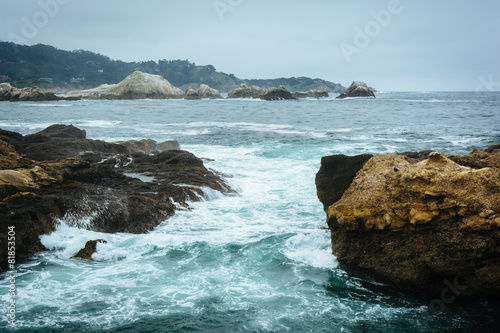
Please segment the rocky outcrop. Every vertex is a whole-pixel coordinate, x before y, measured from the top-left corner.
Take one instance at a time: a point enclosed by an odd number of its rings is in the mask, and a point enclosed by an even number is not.
[[[240,86],[230,91],[227,97],[228,98],[254,98],[266,92],[266,90],[262,88],[255,86],[249,87],[245,84],[240,84]]]
[[[306,92],[293,92],[292,95],[295,98],[308,98],[308,97],[312,98],[316,98],[329,97],[329,95],[327,91],[320,91],[314,90],[310,90]]]
[[[496,163],[500,150],[491,153],[475,151],[461,158],[481,166],[477,169],[458,164],[440,153],[431,153],[426,160],[418,162],[403,155],[378,155],[371,158],[365,163],[341,198],[327,208],[327,222],[331,233],[333,253],[341,264],[382,281],[398,286],[440,292],[446,287],[445,281],[460,281],[462,295],[478,298],[488,299],[500,297],[500,207],[500,170]]]
[[[71,91],[66,94],[67,97],[74,97],[86,99],[179,99],[184,98],[184,92],[180,89],[175,87],[160,75],[155,75],[136,71],[117,84],[105,84],[93,89]]]
[[[20,89],[13,87],[8,83],[0,83],[0,101],[13,101],[11,102],[20,101],[47,101],[70,100],[74,100],[77,98],[71,98],[57,97],[54,93],[50,92],[46,92],[42,91],[39,87],[29,87]]]
[[[373,92],[366,84],[366,83],[358,81],[353,81],[351,85],[348,88],[345,93],[341,93],[337,98],[341,98],[340,99],[348,97],[375,97],[374,93]]]
[[[265,92],[257,96],[257,98],[258,98],[269,101],[277,100],[294,99],[295,99],[289,91],[287,91],[285,87],[281,85],[280,87],[267,89]]]
[[[219,91],[210,87],[209,86],[205,84],[201,84],[197,91],[197,92],[201,99],[202,98],[214,99],[218,99],[222,98]]]
[[[58,219],[63,219],[69,225],[107,233],[119,232],[138,233],[148,232],[174,214],[177,209],[185,209],[190,201],[201,201],[205,195],[204,189],[211,189],[224,194],[233,192],[218,175],[204,167],[203,161],[189,152],[176,149],[159,151],[158,148],[178,148],[175,142],[157,143],[152,140],[133,141],[122,143],[111,143],[83,138],[85,132],[71,126],[57,125],[35,134],[24,136],[14,132],[0,131],[0,237],[0,268],[4,269],[7,262],[6,241],[7,226],[14,226],[16,233],[16,256],[18,261],[25,260],[35,253],[44,249],[38,236],[54,231]]]
[[[190,100],[194,100],[201,99],[201,98],[198,92],[190,87],[186,90],[184,98]]]
[[[79,251],[79,252],[72,257],[70,258],[76,258],[84,260],[93,261],[92,255],[97,251],[97,243],[107,243],[107,241],[102,239],[99,239],[95,240],[91,240],[86,242],[85,247],[80,250]]]

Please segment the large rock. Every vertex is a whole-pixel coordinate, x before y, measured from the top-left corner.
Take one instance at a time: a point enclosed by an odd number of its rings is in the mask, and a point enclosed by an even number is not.
[[[120,143],[111,143],[80,138],[85,132],[71,126],[57,125],[33,135],[24,137],[5,130],[0,138],[0,269],[5,269],[7,264],[7,226],[14,226],[16,234],[16,261],[22,262],[38,251],[44,250],[38,236],[55,231],[56,219],[62,218],[70,225],[95,231],[112,233],[117,232],[143,233],[151,230],[174,214],[176,209],[188,207],[190,201],[198,201],[204,198],[204,188],[215,190],[225,194],[233,192],[220,176],[206,168],[201,160],[189,152],[171,148],[178,148],[177,142],[156,143],[153,139]],[[45,138],[40,142],[33,142],[33,137]],[[16,142],[16,147],[10,143],[11,139]],[[167,149],[159,152],[160,147]]]
[[[374,93],[373,92],[366,84],[366,83],[358,81],[353,81],[351,85],[348,88],[345,93],[341,93],[337,98],[341,98],[340,99],[348,97],[375,97]]]
[[[201,98],[218,99],[222,98],[219,91],[210,87],[209,86],[205,84],[201,84],[197,91],[197,92],[200,97]]]
[[[184,98],[184,92],[180,89],[175,87],[160,75],[156,75],[135,71],[118,84],[105,84],[93,89],[85,90],[70,91],[65,95],[68,97],[75,97],[87,99],[179,99]]]
[[[329,95],[327,91],[310,90],[306,92],[293,92],[292,95],[295,98],[308,98],[308,97],[312,98],[316,98],[329,97]]]
[[[229,92],[227,98],[254,98],[261,94],[265,93],[266,90],[262,88],[256,86],[248,87],[246,84],[242,83],[239,87],[234,89]]]
[[[268,89],[263,93],[257,96],[257,98],[270,101],[276,100],[295,99],[290,92],[286,90],[286,89],[282,84],[278,87]]]
[[[479,170],[457,164],[440,153],[431,153],[426,160],[414,164],[408,157],[400,155],[376,155],[366,162],[340,200],[327,209],[327,222],[331,232],[333,252],[341,264],[385,282],[398,286],[420,289],[438,293],[448,286],[446,281],[464,286],[460,291],[464,295],[492,300],[500,296],[500,169],[492,163]],[[490,154],[500,155],[498,150]]]
[[[0,83],[0,101],[48,101],[69,100],[73,100],[76,98],[71,98],[57,97],[54,93],[50,92],[46,92],[42,91],[39,87],[29,87],[20,89],[13,87],[8,83]]]

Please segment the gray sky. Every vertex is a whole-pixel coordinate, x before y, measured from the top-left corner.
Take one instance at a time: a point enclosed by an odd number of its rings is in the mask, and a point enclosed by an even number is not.
[[[362,0],[358,1],[334,0],[141,0],[0,0],[0,40],[30,44],[44,43],[66,50],[83,49],[103,54],[117,60],[132,61],[186,59],[201,65],[212,64],[217,70],[234,74],[240,78],[269,78],[299,76],[318,77],[348,86],[354,80],[361,80],[381,91],[436,90],[500,90],[500,0],[471,1],[459,0]]]

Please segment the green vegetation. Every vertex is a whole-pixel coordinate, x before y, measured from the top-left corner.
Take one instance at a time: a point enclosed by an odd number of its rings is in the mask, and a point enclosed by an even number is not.
[[[7,42],[0,42],[0,80],[6,81],[19,88],[36,85],[45,88],[53,88],[58,87],[70,89],[82,89],[95,87],[105,83],[111,84],[119,82],[136,70],[152,74],[162,75],[173,85],[184,89],[190,86],[205,84],[222,92],[227,92],[243,83],[250,85],[256,85],[266,88],[283,85],[290,91],[325,90],[332,92],[344,88],[338,84],[319,79],[312,79],[304,77],[297,78],[266,80],[242,80],[231,74],[219,72],[211,65],[199,66],[186,60],[167,60],[136,62],[125,62],[118,60],[113,60],[106,56],[83,50],[67,51],[57,49],[51,46],[40,44],[32,46],[19,45]]]

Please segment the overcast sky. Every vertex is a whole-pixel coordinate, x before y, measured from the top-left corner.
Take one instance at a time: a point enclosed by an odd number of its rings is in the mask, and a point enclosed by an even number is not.
[[[500,90],[500,0],[471,1],[457,0],[363,0],[359,1],[331,0],[83,0],[0,0],[0,39],[30,45],[39,43],[48,44],[64,50],[83,49],[103,54],[117,60],[132,61],[187,59],[199,65],[212,64],[217,70],[233,74],[240,78],[269,78],[299,76],[318,77],[348,86],[354,80],[361,80],[381,91],[438,90]]]

